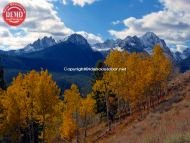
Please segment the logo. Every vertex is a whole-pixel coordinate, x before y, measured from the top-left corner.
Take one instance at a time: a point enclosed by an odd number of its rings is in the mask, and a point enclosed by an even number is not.
[[[13,26],[17,26],[21,25],[24,21],[26,17],[26,11],[24,7],[20,4],[15,2],[10,2],[12,3],[7,4],[3,10],[3,11],[2,15],[4,20],[8,25]]]

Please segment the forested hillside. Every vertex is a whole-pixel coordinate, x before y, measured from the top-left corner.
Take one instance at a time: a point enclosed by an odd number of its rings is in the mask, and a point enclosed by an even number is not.
[[[94,142],[101,143],[134,143],[132,142],[139,143],[186,143],[190,142],[190,71],[179,75],[170,81],[168,85],[168,94],[166,98],[158,105],[153,108],[148,112],[143,112],[141,116],[129,123],[129,119],[126,119],[121,122],[121,124],[114,126],[113,132],[105,134]],[[95,134],[91,135],[94,136]]]
[[[27,73],[20,73],[7,88],[1,90],[0,101],[0,141],[6,143],[10,142],[21,143],[36,143],[40,142],[47,143],[55,142],[65,143],[78,142],[76,143],[95,142],[127,142],[125,141],[134,142],[133,138],[137,139],[142,133],[146,133],[143,128],[138,135],[137,130],[141,120],[156,128],[158,120],[156,114],[165,116],[166,113],[171,107],[175,109],[172,104],[186,97],[190,89],[185,88],[190,86],[188,78],[180,81],[178,78],[174,80],[176,74],[173,69],[172,63],[168,57],[164,53],[160,46],[156,45],[151,56],[144,53],[129,53],[126,51],[119,51],[115,50],[111,51],[104,61],[97,64],[98,68],[104,67],[109,68],[121,68],[126,70],[116,71],[96,71],[91,81],[92,91],[88,94],[82,96],[77,85],[73,84],[70,88],[62,92],[53,79],[51,75],[47,70],[38,72],[33,70]],[[188,100],[183,107],[188,107]],[[168,120],[163,118],[163,123]],[[176,110],[181,109],[176,106]],[[158,133],[158,137],[163,137]],[[179,85],[183,83],[184,87]],[[130,139],[128,135],[132,134]],[[145,128],[149,128],[148,124]]]

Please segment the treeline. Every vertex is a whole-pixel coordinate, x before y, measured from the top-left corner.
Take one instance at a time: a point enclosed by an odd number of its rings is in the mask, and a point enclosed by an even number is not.
[[[48,71],[42,71],[40,72],[32,71],[26,74],[20,74],[15,78],[10,86],[5,90],[1,90],[0,101],[0,141],[7,143],[35,143],[40,142],[45,143],[56,142],[72,142],[74,139],[77,143],[86,142],[88,128],[94,125],[94,118],[100,116],[100,121],[104,122],[106,118],[107,121],[108,129],[111,130],[111,123],[115,120],[121,120],[122,117],[129,115],[135,112],[148,109],[162,98],[167,82],[172,70],[171,62],[164,54],[160,46],[155,46],[152,56],[142,53],[134,53],[130,54],[127,52],[111,51],[104,62],[100,62],[97,67],[126,68],[126,71],[111,72],[95,72],[92,81],[92,92],[84,97],[81,95],[77,86],[73,84],[70,89],[64,91],[63,95],[61,95],[59,87],[56,85]]]
[[[99,65],[105,64],[103,66],[115,68],[126,68],[125,72],[121,71],[116,73],[117,72],[111,72],[97,73],[97,78],[94,82],[93,88],[94,98],[97,102],[96,101],[97,112],[101,113],[107,117],[108,130],[111,130],[111,124],[115,119],[120,120],[122,116],[126,116],[136,112],[144,110],[148,110],[157,103],[159,103],[161,98],[166,94],[167,82],[171,74],[172,70],[172,65],[168,57],[166,57],[162,49],[159,45],[156,45],[151,56],[143,53],[133,53],[129,54],[128,52],[113,51],[109,54],[104,62]]]
[[[56,84],[52,79],[51,75],[46,71],[42,71],[40,72],[32,71],[26,74],[20,74],[16,77],[12,83],[7,89],[6,91],[1,91],[0,109],[1,113],[0,120],[0,125],[1,141],[9,143],[18,143],[57,142],[70,142],[76,135],[79,141],[79,129],[84,128],[85,133],[89,120],[89,116],[93,114],[95,101],[92,99],[90,93],[85,99],[81,96],[77,86],[73,84],[70,89],[64,91],[64,100],[62,100],[60,94],[60,90]]]

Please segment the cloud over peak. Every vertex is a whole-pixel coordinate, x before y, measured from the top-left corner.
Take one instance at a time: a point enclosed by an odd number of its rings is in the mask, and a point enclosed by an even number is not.
[[[123,24],[124,24],[126,28],[122,30],[118,31],[113,29],[109,30],[109,33],[113,36],[117,38],[124,38],[129,35],[141,35],[148,31],[152,31],[162,38],[165,39],[168,44],[183,45],[187,44],[185,43],[190,40],[190,17],[189,0],[159,0],[159,1],[163,6],[163,10],[161,10],[157,12],[153,12],[149,14],[143,16],[142,18],[138,19],[134,17],[130,17],[126,19],[123,20]]]
[[[25,0],[27,1],[19,0],[15,0],[15,2],[19,2],[20,3],[26,8],[27,12],[27,17],[24,23],[18,27],[12,27],[8,25],[3,21],[2,17],[0,17],[0,37],[1,41],[0,48],[2,50],[17,49],[22,48],[28,44],[31,43],[37,39],[46,36],[53,36],[55,39],[60,40],[64,38],[64,36],[70,35],[71,34],[76,33],[79,31],[75,31],[65,25],[58,15],[54,5],[52,4],[52,0],[40,0]],[[101,42],[102,41],[101,37],[95,35],[87,32],[83,32],[83,36],[88,40],[91,42]],[[2,10],[5,5],[10,2],[12,1],[10,0],[5,0],[0,3],[0,9]],[[93,41],[92,36],[95,40]]]

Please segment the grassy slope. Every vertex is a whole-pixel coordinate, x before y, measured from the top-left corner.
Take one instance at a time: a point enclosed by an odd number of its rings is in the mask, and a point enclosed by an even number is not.
[[[170,95],[167,100],[162,103],[154,109],[152,109],[149,113],[145,113],[141,119],[138,119],[129,124],[129,119],[122,121],[122,123],[114,127],[111,133],[105,135],[98,140],[94,141],[92,142],[100,143],[183,143],[190,142],[190,72],[188,72],[179,76],[171,82],[170,81],[169,87],[171,90]],[[93,136],[97,136],[98,132],[105,130],[104,125],[101,130],[96,129],[93,134],[89,136],[89,143],[96,137]]]

